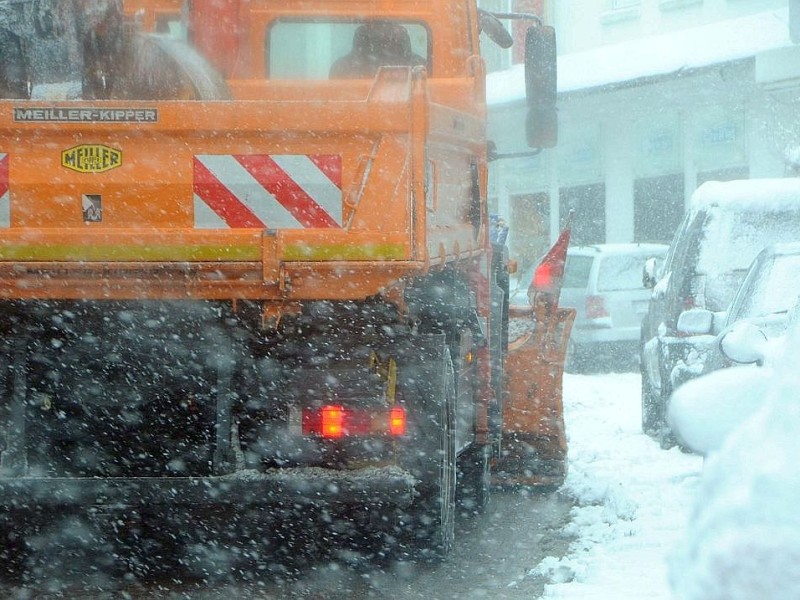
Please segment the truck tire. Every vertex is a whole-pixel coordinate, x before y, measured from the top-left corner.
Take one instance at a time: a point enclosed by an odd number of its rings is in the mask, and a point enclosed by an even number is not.
[[[460,514],[480,514],[484,513],[489,502],[491,493],[491,446],[487,445],[470,447],[459,459],[459,476],[457,488],[457,504]]]
[[[9,509],[4,509],[0,521],[0,582],[7,583],[22,583],[25,572],[24,566],[27,558],[27,550],[22,519],[15,515],[11,515]]]
[[[455,435],[455,373],[449,351],[442,338],[440,364],[431,369],[429,364],[426,369],[432,380],[418,387],[421,417],[415,425],[421,463],[420,472],[419,496],[413,505],[401,514],[399,524],[401,536],[412,560],[435,563],[444,559],[452,549],[455,532],[456,498],[457,477]]]
[[[442,426],[439,433],[438,479],[420,503],[419,512],[420,519],[428,538],[428,543],[421,547],[421,557],[437,562],[444,559],[450,552],[454,542],[455,502],[457,483],[455,433],[455,377],[453,365],[448,350],[445,354],[444,396],[442,400],[440,413]]]

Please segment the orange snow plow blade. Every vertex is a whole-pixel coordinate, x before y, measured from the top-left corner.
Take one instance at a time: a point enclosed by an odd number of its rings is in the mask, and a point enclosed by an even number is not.
[[[567,347],[575,312],[573,308],[549,310],[541,306],[535,311],[531,310],[528,315],[536,325],[529,331],[510,343],[506,364],[505,398],[502,415],[503,443],[493,470],[494,484],[542,487],[557,487],[563,483],[567,470],[567,446],[562,403],[562,378]]]
[[[563,483],[567,470],[567,442],[565,430],[562,399],[562,381],[567,348],[575,313],[574,308],[559,308],[558,303],[570,234],[568,226],[541,261],[529,289],[530,307],[510,307],[509,318],[519,318],[525,332],[509,343],[505,367],[505,379],[502,418],[502,446],[493,466],[493,484],[498,485],[515,485],[537,487],[558,487]]]

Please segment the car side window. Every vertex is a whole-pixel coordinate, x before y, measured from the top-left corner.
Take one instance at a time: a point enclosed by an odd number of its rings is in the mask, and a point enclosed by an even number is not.
[[[664,275],[669,275],[669,280],[666,291],[665,308],[667,314],[662,315],[666,322],[674,326],[680,312],[685,308],[684,300],[689,294],[689,287],[695,276],[693,261],[696,261],[699,250],[701,236],[708,218],[708,213],[703,211],[693,214],[687,214],[683,224],[679,229],[671,246],[664,269]]]
[[[664,264],[664,269],[662,274],[665,275],[672,269],[678,255],[682,254],[686,241],[686,231],[689,229],[690,225],[691,214],[687,214],[675,234],[669,248]]]

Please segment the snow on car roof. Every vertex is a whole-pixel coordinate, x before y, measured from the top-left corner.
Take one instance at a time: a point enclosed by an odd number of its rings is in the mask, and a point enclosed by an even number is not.
[[[731,282],[715,281],[718,277],[724,277],[738,270],[743,274],[763,247],[771,243],[799,241],[800,237],[800,178],[784,178],[780,179],[759,179],[704,183],[696,191],[692,198],[690,215],[696,215],[713,208],[709,213],[715,215],[711,220],[705,219],[704,234],[697,266],[697,271],[710,277],[706,284],[707,301],[711,294],[719,294],[724,290],[732,295],[735,288]],[[718,300],[725,304],[731,299],[720,296]]]
[[[651,243],[609,243],[605,244],[596,244],[581,246],[572,246],[568,249],[568,253],[572,254],[593,255],[598,253],[609,254],[626,254],[640,250],[644,253],[653,252],[666,252],[668,246],[663,244]]]
[[[729,206],[739,208],[761,208],[768,206],[778,209],[790,206],[800,206],[800,178],[781,178],[769,179],[760,179],[738,180],[722,182],[718,181],[710,181],[702,184],[692,196],[691,209],[695,211],[714,204],[723,209]]]
[[[794,242],[776,243],[766,247],[763,252],[778,255],[792,255],[800,253],[800,241],[798,242]]]

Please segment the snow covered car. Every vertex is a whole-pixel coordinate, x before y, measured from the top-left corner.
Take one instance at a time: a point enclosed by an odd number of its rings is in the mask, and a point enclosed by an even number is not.
[[[739,360],[757,358],[765,364],[760,368],[723,369],[689,382],[675,391],[670,407],[670,419],[676,432],[693,449],[706,455],[693,513],[684,538],[671,558],[670,580],[675,600],[772,600],[800,597],[800,513],[797,509],[797,493],[800,488],[800,470],[796,467],[800,452],[800,405],[797,401],[797,391],[800,387],[800,372],[797,368],[797,356],[800,351],[800,322],[794,318],[786,334],[777,344],[760,342],[754,325],[747,323],[738,324],[739,340],[731,340],[726,349],[731,357]]]
[[[567,367],[571,370],[581,370],[599,359],[627,364],[635,359],[641,324],[651,293],[642,283],[642,270],[647,259],[662,260],[669,246],[660,244],[616,243],[569,247],[567,254],[559,306],[576,309],[576,317],[571,333]],[[511,305],[528,304],[527,291],[534,273],[530,269],[519,278],[517,287],[511,297]]]
[[[699,374],[706,374],[718,369],[738,364],[725,356],[719,349],[719,341],[736,323],[748,322],[758,327],[768,339],[784,335],[787,326],[789,312],[795,305],[800,294],[800,242],[781,244],[773,244],[763,249],[752,263],[728,310],[721,313],[713,313],[706,309],[693,309],[680,314],[677,327],[679,334],[690,336],[695,335],[718,334],[714,343],[710,345],[707,352],[695,354]]]
[[[796,241],[800,232],[800,178],[706,182],[696,190],[684,220],[675,235],[660,274],[649,264],[644,273],[646,282],[653,290],[648,310],[641,327],[642,430],[658,437],[666,447],[675,442],[665,419],[666,404],[671,392],[684,382],[702,373],[703,354],[708,352],[716,338],[709,332],[696,335],[678,331],[678,321],[681,314],[690,309],[704,309],[713,313],[720,313],[728,308],[744,278],[748,268],[760,251],[769,244]]]

